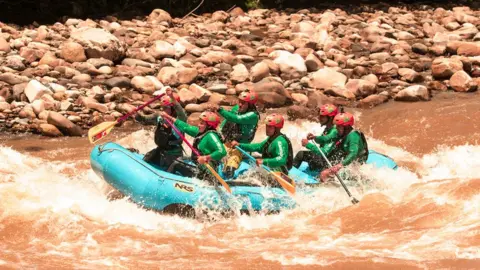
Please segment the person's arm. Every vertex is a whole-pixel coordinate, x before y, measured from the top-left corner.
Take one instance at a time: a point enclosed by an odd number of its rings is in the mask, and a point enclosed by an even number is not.
[[[265,140],[259,143],[241,143],[240,142],[239,147],[247,152],[261,152],[264,145],[267,142],[268,138],[265,139]]]
[[[286,165],[288,157],[288,144],[284,137],[283,136],[276,139],[276,140],[273,144],[274,149],[273,150],[274,156],[276,157],[263,159],[263,164],[270,167],[277,167],[281,166]]]
[[[239,108],[239,105],[238,104],[236,105],[235,106],[231,108],[230,112],[234,113],[238,112]],[[227,119],[224,119],[220,125],[220,130],[222,130],[224,126],[227,122]],[[226,110],[222,108],[220,108],[223,110]],[[220,110],[219,108],[218,110]]]
[[[175,111],[177,115],[177,119],[182,120],[180,121],[186,122],[187,120],[187,116],[185,111],[183,107],[174,99],[174,104],[173,108]]]
[[[348,146],[348,153],[347,155],[342,162],[342,165],[345,166],[349,165],[351,163],[356,159],[357,159],[360,153],[361,137],[357,134],[359,133],[355,132],[356,133],[351,135],[347,142]]]
[[[239,124],[256,124],[258,121],[258,116],[254,112],[250,112],[243,114],[239,114],[241,115],[226,110],[222,108],[220,108],[218,112],[218,113],[228,121]]]
[[[325,135],[323,135],[315,137],[315,142],[321,145],[323,145],[332,141],[336,140],[338,137],[338,132],[336,128],[334,127]]]
[[[305,146],[308,150],[309,150],[316,154],[321,155],[320,151],[319,153],[319,148],[314,143],[310,142]]]
[[[207,144],[209,149],[214,150],[209,155],[212,160],[220,161],[218,160],[220,160],[227,155],[227,152],[224,145],[221,141],[219,137],[214,133],[210,132],[206,137],[205,139],[208,139]]]
[[[193,137],[197,136],[199,132],[199,131],[198,127],[189,125],[188,123],[181,121],[183,120],[176,119],[174,123],[174,124],[180,131],[185,133]]]
[[[135,120],[143,124],[148,125],[155,125],[157,124],[157,120],[159,116],[159,114],[158,113],[154,113],[149,115],[145,115],[144,113],[139,111],[136,115],[135,118]]]

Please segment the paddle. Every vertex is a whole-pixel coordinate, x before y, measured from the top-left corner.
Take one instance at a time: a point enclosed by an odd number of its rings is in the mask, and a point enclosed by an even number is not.
[[[274,172],[267,166],[263,164],[262,165],[261,167],[265,169],[268,173],[272,174],[279,184],[286,190],[291,194],[294,195],[295,193],[295,188],[294,183],[296,182],[286,175],[282,173],[280,173],[281,175],[278,174]],[[255,158],[242,149],[238,146],[236,146],[236,150],[237,148],[243,154],[255,162]],[[290,183],[286,180],[285,181],[284,177],[288,179]]]
[[[129,117],[134,114],[138,111],[149,105],[164,96],[166,94],[160,94],[162,95],[155,96],[155,97],[144,104],[136,108],[115,121],[109,121],[101,123],[89,129],[88,133],[88,137],[91,143],[93,143],[97,142],[109,134],[114,127],[116,125],[124,121]]]
[[[199,152],[191,145],[181,133],[169,119],[165,118],[163,118],[182,139],[197,156],[201,156]],[[230,187],[213,168],[207,163],[204,164],[212,174],[222,185],[229,193],[232,193]]]
[[[348,195],[352,198],[352,201],[350,201],[354,204],[358,203],[359,201],[354,197],[352,195],[349,191],[341,177],[336,173],[335,174],[335,175],[337,179],[341,184],[345,190]],[[318,145],[314,142],[316,145],[318,149],[322,156],[325,160],[329,166],[330,169],[332,167],[332,165],[326,156]]]

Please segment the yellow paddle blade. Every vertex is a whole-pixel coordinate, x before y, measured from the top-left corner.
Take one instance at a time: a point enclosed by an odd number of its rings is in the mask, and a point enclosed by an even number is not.
[[[92,144],[100,140],[110,133],[113,128],[117,123],[116,121],[110,121],[108,122],[104,122],[97,125],[89,129],[88,133],[88,137],[89,139]]]
[[[207,162],[205,165],[215,177],[229,193],[232,193],[230,188],[229,186],[221,177]]]
[[[280,185],[287,191],[291,194],[294,195],[296,190],[295,187],[295,183],[291,178],[284,174],[280,172],[271,172],[271,173],[275,178]]]

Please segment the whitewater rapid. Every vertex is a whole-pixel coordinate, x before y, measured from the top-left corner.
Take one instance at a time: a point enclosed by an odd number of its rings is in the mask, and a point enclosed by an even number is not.
[[[312,196],[296,198],[300,207],[273,215],[239,215],[228,218],[218,218],[214,221],[184,219],[176,216],[166,216],[145,210],[124,198],[110,201],[107,195],[113,190],[90,169],[88,159],[72,160],[58,160],[67,151],[63,148],[54,150],[42,158],[18,152],[6,146],[0,146],[0,255],[0,265],[14,268],[34,265],[48,267],[72,268],[111,267],[116,269],[139,268],[173,268],[184,267],[207,268],[230,268],[257,266],[264,268],[283,266],[310,266],[331,268],[372,266],[417,268],[444,267],[460,264],[473,269],[480,258],[480,146],[466,145],[451,147],[442,146],[432,153],[416,156],[400,148],[387,145],[381,141],[367,137],[370,148],[393,157],[401,167],[397,171],[378,169],[363,164],[358,171],[376,182],[368,188],[351,188],[352,194],[361,201],[353,206],[343,189],[321,189]],[[143,153],[154,147],[150,129],[135,132],[115,141],[129,147],[135,147]],[[295,152],[301,148],[300,141],[309,131],[319,132],[323,130],[317,123],[303,122],[288,122],[286,133],[293,140]],[[415,173],[401,164],[414,164]]]

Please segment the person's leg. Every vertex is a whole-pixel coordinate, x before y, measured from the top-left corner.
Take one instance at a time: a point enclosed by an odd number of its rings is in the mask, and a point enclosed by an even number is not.
[[[186,163],[177,159],[171,164],[167,170],[167,172],[173,173],[177,173],[177,172],[181,175],[187,177],[194,177],[197,173],[198,171],[196,167],[192,165]]]

